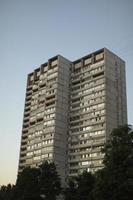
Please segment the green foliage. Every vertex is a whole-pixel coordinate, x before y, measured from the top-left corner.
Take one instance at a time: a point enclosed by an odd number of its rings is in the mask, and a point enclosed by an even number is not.
[[[39,189],[39,184],[38,179],[39,181],[40,170],[37,168],[32,168],[28,167],[24,169],[18,176],[14,192],[14,199],[17,200],[35,200],[40,198]]]
[[[75,178],[74,180],[71,179],[68,183],[68,185],[65,191],[65,199],[68,200],[92,200],[93,198],[92,193],[94,186],[95,180],[94,176],[89,172],[85,171],[83,173],[76,177]]]
[[[113,130],[111,137],[104,149],[105,155],[103,163],[104,163],[105,167],[101,170],[96,173],[96,184],[94,192],[95,194],[95,199],[98,200],[131,200],[133,196],[133,132],[129,126],[125,126]]]
[[[125,126],[113,130],[111,137],[109,141],[105,147],[104,150],[105,153],[104,162],[105,167],[111,168],[110,169],[115,167],[116,168],[121,166],[122,165],[125,167],[130,166],[130,164],[133,164],[133,159],[132,161],[133,155],[133,130],[132,132],[129,126]],[[130,133],[130,134],[127,133],[131,132]]]
[[[93,175],[89,172],[84,171],[83,174],[78,176],[77,179],[77,186],[78,184],[77,191],[77,200],[81,200],[79,199],[85,200],[89,200],[87,199],[91,200],[93,199],[92,194],[92,193],[94,186],[95,180]]]
[[[45,196],[45,200],[52,200],[56,199],[56,196],[61,193],[61,188],[60,179],[56,171],[56,167],[55,167],[54,163],[51,163],[45,162],[38,168],[32,168],[28,167],[23,170],[19,175],[17,179],[17,180],[14,192],[13,200],[39,200],[43,199],[43,196]]]
[[[66,200],[76,200],[77,198],[77,188],[76,181],[73,179],[69,179],[67,186],[64,191],[65,199]]]
[[[1,186],[0,191],[0,200],[10,200],[12,198],[14,186],[10,184],[6,185],[8,186],[3,186],[5,185]]]
[[[113,130],[113,131],[109,140],[105,146],[104,151],[105,155],[103,163],[104,163],[104,168],[98,171],[94,174],[85,171],[83,174],[79,175],[73,179],[70,179],[67,185],[66,189],[64,189],[65,200],[133,200],[133,130],[129,126],[125,126]],[[62,192],[61,187],[60,178],[57,173],[54,163],[45,162],[38,168],[25,168],[19,175],[15,186],[7,185],[9,186],[2,186],[0,189],[0,200],[43,200],[41,199],[50,200],[56,200],[56,197]]]
[[[52,163],[44,162],[40,167],[40,176],[39,183],[41,194],[45,195],[45,199],[50,200],[55,200],[57,195],[59,195],[61,192],[61,184],[59,176],[57,173],[56,168],[54,163]]]

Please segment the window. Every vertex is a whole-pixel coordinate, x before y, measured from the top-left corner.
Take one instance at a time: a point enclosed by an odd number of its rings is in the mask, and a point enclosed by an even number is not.
[[[84,65],[91,64],[91,58],[89,58],[87,59],[84,60]]]
[[[29,152],[25,155],[30,156],[34,155],[33,154],[33,152]]]
[[[40,160],[41,158],[41,156],[37,156],[33,157],[33,160]]]
[[[88,161],[84,161],[80,163],[82,164],[80,165],[84,166],[90,164],[90,162]]]
[[[40,154],[41,152],[41,150],[36,150],[35,149],[34,154]]]

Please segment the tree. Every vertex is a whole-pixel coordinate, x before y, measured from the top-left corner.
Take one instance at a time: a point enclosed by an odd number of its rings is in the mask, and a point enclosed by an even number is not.
[[[40,167],[40,176],[39,181],[40,191],[41,195],[44,195],[46,200],[55,200],[57,195],[58,196],[61,192],[61,185],[60,178],[56,170],[56,167],[54,163],[48,163],[47,161],[43,163]]]
[[[64,191],[65,199],[66,200],[77,200],[77,188],[76,181],[75,180],[71,178],[71,179],[68,180],[68,182],[67,186]]]
[[[77,186],[78,184],[77,191],[77,200],[91,200],[93,199],[92,192],[94,188],[95,181],[94,174],[93,176],[90,172],[84,171],[83,174],[79,175],[76,179],[77,179]]]
[[[16,184],[14,191],[14,193],[13,200],[34,200],[38,199],[38,200],[42,198],[40,198],[39,183],[38,184],[40,172],[39,168],[32,168],[28,167],[24,169],[18,176]]]
[[[20,173],[19,174],[15,186],[11,188],[11,186],[10,185],[6,187],[6,186],[1,187],[0,194],[0,200],[42,200],[45,196],[45,200],[55,200],[57,195],[59,195],[61,191],[61,186],[60,179],[57,173],[54,163],[51,163],[45,162],[38,168],[34,168],[28,167],[24,168],[22,172]],[[9,194],[11,193],[12,195]],[[11,192],[12,190],[12,194]]]
[[[96,200],[131,200],[133,196],[133,131],[130,126],[125,126],[114,129],[109,140],[106,145],[104,149],[105,156],[103,162],[105,167],[101,170],[96,173],[96,186],[94,191],[95,197]]]
[[[94,174],[93,176],[90,172],[84,171],[84,172],[76,177],[72,181],[72,179],[69,180],[68,185],[65,191],[65,200],[92,200],[93,198],[93,196],[92,195],[95,181]]]
[[[4,186],[1,186],[0,191],[0,199],[2,200],[6,200],[7,192],[6,186],[2,185]]]
[[[6,188],[6,200],[11,200],[13,195],[14,187],[14,185],[8,184]]]
[[[11,200],[12,198],[14,185],[8,184],[7,186],[3,186],[5,185],[1,186],[0,191],[0,200]]]

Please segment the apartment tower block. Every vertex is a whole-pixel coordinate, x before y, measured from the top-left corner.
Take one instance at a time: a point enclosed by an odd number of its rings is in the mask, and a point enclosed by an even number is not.
[[[105,48],[104,48],[72,62],[59,55],[49,59],[47,63],[43,64],[28,75],[25,102],[23,122],[21,142],[19,164],[19,172],[21,172],[25,166],[37,167],[45,160],[52,161],[56,164],[58,172],[61,177],[63,184],[68,176],[74,176],[81,173],[85,170],[93,172],[103,167],[102,161],[104,156],[101,152],[101,149],[109,137],[112,129],[121,125],[127,124],[126,84],[125,75],[125,62],[116,55]]]

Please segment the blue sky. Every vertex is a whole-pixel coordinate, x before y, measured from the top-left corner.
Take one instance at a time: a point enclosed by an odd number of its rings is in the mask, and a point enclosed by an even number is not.
[[[57,54],[61,54],[72,61],[103,47],[107,47],[126,61],[127,90],[128,102],[128,119],[130,124],[133,124],[133,94],[132,90],[133,80],[132,81],[133,71],[132,61],[133,55],[133,0],[47,0],[0,0],[0,72],[1,76],[0,81],[0,160],[0,185],[10,183],[8,182],[14,183],[16,178],[19,155],[19,151],[24,104],[26,82],[27,74],[31,72],[49,59]]]

